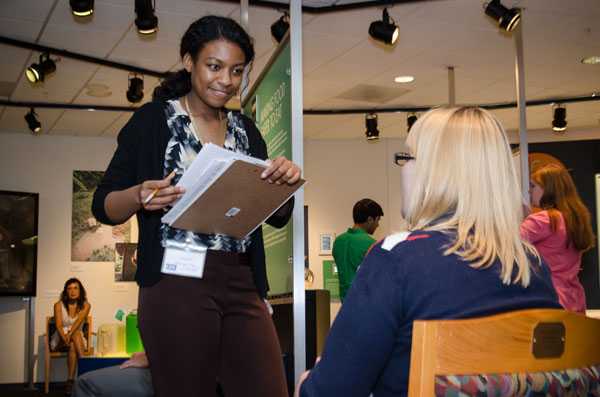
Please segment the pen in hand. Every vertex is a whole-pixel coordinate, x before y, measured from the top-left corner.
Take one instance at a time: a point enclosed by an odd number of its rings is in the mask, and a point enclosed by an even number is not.
[[[143,205],[147,205],[155,196],[155,195],[159,192],[160,188],[155,188],[143,201]],[[173,170],[167,177],[166,179],[169,179],[176,175],[176,170]]]

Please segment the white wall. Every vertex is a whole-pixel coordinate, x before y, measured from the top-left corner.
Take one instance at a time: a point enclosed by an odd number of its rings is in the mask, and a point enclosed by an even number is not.
[[[56,301],[66,279],[73,276],[80,278],[88,293],[88,298],[91,304],[94,328],[103,323],[115,322],[114,315],[117,308],[131,309],[137,307],[137,286],[133,283],[114,283],[113,263],[71,262],[71,223],[72,177],[73,170],[105,170],[116,145],[114,138],[86,138],[59,136],[35,136],[2,132],[0,136],[0,189],[39,193],[39,231],[37,293],[35,301],[35,343],[34,350],[37,357],[36,382],[44,379],[43,339],[39,338],[45,331],[45,317],[52,314],[52,305]],[[26,381],[25,360],[25,337],[26,303],[20,298],[0,298],[0,383],[18,383]],[[51,379],[58,381],[66,379],[66,364],[63,359],[54,359]]]
[[[305,157],[305,175],[307,182],[305,189],[305,203],[308,207],[309,233],[309,265],[315,276],[313,284],[306,287],[314,290],[323,288],[323,279],[322,264],[323,260],[331,260],[332,256],[319,256],[319,237],[321,233],[332,232],[338,235],[353,225],[352,212],[353,205],[362,198],[371,198],[382,206],[384,214],[374,238],[379,239],[401,227],[403,222],[400,212],[401,203],[400,198],[399,167],[393,163],[394,152],[405,151],[404,140],[396,139],[382,139],[377,142],[369,142],[361,140],[306,140],[304,149]],[[332,322],[339,309],[340,303],[332,303]]]

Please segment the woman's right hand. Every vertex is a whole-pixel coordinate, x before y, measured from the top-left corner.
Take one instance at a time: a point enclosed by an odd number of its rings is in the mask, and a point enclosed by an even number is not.
[[[135,368],[148,368],[149,366],[149,362],[145,352],[137,352],[132,354],[131,358],[120,365],[120,368],[123,369],[132,367]]]
[[[144,209],[152,211],[161,209],[172,204],[182,196],[185,191],[183,187],[171,186],[172,180],[176,174],[172,172],[169,176],[161,180],[148,180],[142,183],[139,190],[138,197],[139,202]],[[147,199],[151,197],[149,201]]]

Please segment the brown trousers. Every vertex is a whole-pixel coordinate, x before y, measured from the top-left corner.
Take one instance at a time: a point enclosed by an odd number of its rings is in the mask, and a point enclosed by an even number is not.
[[[217,378],[226,397],[258,396],[265,397],[287,397],[287,390],[280,347],[273,323],[264,303],[258,296],[246,255],[208,250],[203,279],[166,275],[154,286],[140,288],[139,299],[139,328],[146,352],[149,359],[154,390],[157,397],[200,397],[215,396]]]

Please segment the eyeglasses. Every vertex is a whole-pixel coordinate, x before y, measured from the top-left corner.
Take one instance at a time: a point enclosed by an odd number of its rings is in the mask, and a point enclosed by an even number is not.
[[[402,166],[406,164],[407,162],[411,160],[415,160],[415,157],[405,152],[399,152],[394,154],[394,161],[396,165]]]

